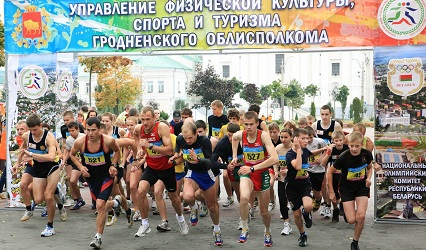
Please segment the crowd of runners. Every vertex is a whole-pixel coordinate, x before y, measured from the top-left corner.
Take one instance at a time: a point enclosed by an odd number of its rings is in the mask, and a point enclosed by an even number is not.
[[[260,106],[252,105],[246,110],[228,109],[227,115],[223,114],[223,104],[219,99],[211,103],[212,114],[207,121],[193,119],[191,110],[187,108],[173,112],[172,122],[160,120],[160,111],[145,106],[140,112],[128,105],[125,111],[118,116],[110,113],[98,114],[96,110],[66,111],[63,115],[64,124],[61,128],[61,139],[57,140],[49,130],[49,125],[42,122],[38,115],[32,114],[16,125],[17,141],[20,146],[18,158],[12,169],[14,176],[23,169],[20,186],[22,200],[27,208],[20,221],[28,221],[34,214],[34,208],[45,202],[45,210],[41,215],[47,217],[47,225],[41,233],[42,238],[55,235],[54,218],[57,208],[62,221],[72,212],[66,210],[59,180],[61,171],[66,173],[66,189],[73,200],[70,210],[77,210],[86,205],[91,205],[96,212],[96,233],[89,246],[99,249],[102,243],[104,228],[115,224],[120,213],[125,214],[129,229],[136,222],[141,223],[134,236],[141,238],[152,231],[148,218],[151,209],[162,218],[156,229],[163,232],[171,230],[164,197],[168,197],[174,209],[179,232],[185,236],[190,230],[188,224],[196,226],[200,217],[210,216],[214,246],[222,246],[224,242],[220,225],[220,207],[218,202],[219,192],[226,192],[228,198],[221,204],[224,208],[234,204],[234,193],[239,205],[240,217],[234,219],[241,233],[235,240],[244,244],[249,238],[250,219],[254,216],[254,210],[258,208],[264,225],[264,246],[272,246],[271,223],[271,212],[278,202],[283,226],[281,235],[289,235],[293,230],[291,224],[295,225],[299,234],[298,245],[303,248],[309,243],[305,228],[312,227],[312,212],[320,211],[321,215],[338,223],[342,216],[346,222],[354,225],[353,240],[350,244],[351,249],[359,249],[358,242],[364,225],[373,169],[379,167],[372,157],[373,143],[365,136],[366,128],[363,124],[356,124],[349,135],[342,130],[343,125],[332,118],[331,108],[325,104],[320,110],[321,119],[317,121],[311,116],[279,124],[259,119]],[[92,200],[83,200],[79,186],[88,183]],[[293,213],[293,223],[289,217],[289,208]],[[223,181],[224,190],[220,190],[219,181]],[[189,218],[184,218],[184,211],[189,211]]]

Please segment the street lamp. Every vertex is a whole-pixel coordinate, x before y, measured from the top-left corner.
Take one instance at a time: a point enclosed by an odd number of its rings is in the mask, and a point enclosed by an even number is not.
[[[285,59],[285,54],[284,56],[281,63],[281,84],[284,89],[286,86],[286,84],[284,82],[285,69],[285,65],[286,65],[288,60],[294,56],[290,56]],[[281,116],[284,123],[284,109],[285,111],[284,102],[284,94],[281,99],[281,105],[282,111]]]

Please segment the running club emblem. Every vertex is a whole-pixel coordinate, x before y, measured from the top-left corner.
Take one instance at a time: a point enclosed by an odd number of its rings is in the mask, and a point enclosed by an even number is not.
[[[389,61],[388,68],[387,81],[389,89],[395,94],[406,97],[417,93],[421,90],[424,85],[424,72],[421,58],[405,58],[403,59],[393,59]]]
[[[37,99],[44,96],[48,88],[48,78],[46,74],[43,69],[39,67],[34,65],[30,65],[23,68],[20,72],[18,78],[18,85],[21,92],[24,96],[30,99]]]
[[[390,0],[382,2],[379,9],[377,18],[381,29],[385,34],[392,38],[399,40],[409,39],[414,37],[421,33],[426,26],[425,15],[426,4],[426,0]]]
[[[58,79],[58,85],[57,83],[58,88],[57,91],[57,95],[58,99],[62,102],[65,102],[69,100],[71,96],[73,89],[73,78],[71,72],[67,71],[63,71],[60,75]]]

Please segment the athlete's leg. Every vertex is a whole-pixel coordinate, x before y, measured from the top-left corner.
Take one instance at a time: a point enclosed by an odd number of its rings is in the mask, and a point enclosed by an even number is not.
[[[21,196],[26,207],[27,206],[31,206],[31,197],[32,195],[29,188],[30,185],[33,181],[33,176],[27,173],[23,173],[22,178],[21,176],[20,186],[21,192]]]
[[[248,225],[244,224],[248,222],[249,210],[249,202],[253,192],[253,183],[251,179],[249,178],[243,177],[241,178],[240,179],[240,216],[243,223],[243,229],[248,229]]]
[[[70,179],[69,181],[71,193],[74,200],[76,199],[80,199],[81,197],[80,189],[78,185],[78,181],[80,177],[81,173],[79,170],[72,169],[71,173],[70,174]],[[67,175],[68,177],[68,172]]]
[[[268,206],[270,199],[270,192],[269,190],[266,190],[258,192],[257,191],[257,195],[259,203],[259,207],[260,213],[262,217],[263,223],[265,227],[265,233],[270,233],[270,228],[271,216],[268,210]]]
[[[149,182],[145,180],[141,180],[139,183],[139,186],[137,190],[137,194],[139,201],[141,215],[142,219],[148,219],[149,205],[147,198],[147,193],[150,188],[150,184]]]
[[[155,183],[154,188],[154,195],[158,211],[159,211],[161,219],[163,220],[167,220],[167,218],[166,205],[164,200],[163,195],[165,188],[163,181],[159,180]]]
[[[364,227],[365,221],[366,212],[368,204],[368,197],[364,196],[360,196],[362,197],[356,197],[355,204],[356,202],[356,222],[354,228],[354,235],[353,240],[358,241],[361,235],[362,231]]]

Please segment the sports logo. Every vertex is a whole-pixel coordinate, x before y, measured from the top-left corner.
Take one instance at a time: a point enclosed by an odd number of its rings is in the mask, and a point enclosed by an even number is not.
[[[42,48],[46,48],[48,45],[48,41],[51,39],[52,33],[48,26],[48,23],[51,22],[50,16],[48,12],[43,8],[37,12],[37,6],[30,5],[25,7],[25,11],[23,13],[19,8],[13,16],[13,22],[16,26],[11,34],[13,39],[19,47],[29,48],[33,46],[39,49]]]
[[[18,78],[18,85],[21,92],[24,96],[30,99],[37,99],[43,96],[46,92],[48,88],[48,78],[46,74],[43,69],[39,67],[34,65],[30,65],[23,68],[20,72]]]
[[[58,83],[57,85],[58,87],[57,92],[57,96],[60,101],[64,102],[68,101],[71,96],[73,89],[73,78],[71,72],[67,71],[63,71],[60,75],[58,79]]]
[[[390,0],[382,2],[379,9],[377,18],[381,29],[385,34],[392,38],[400,40],[409,39],[414,37],[421,33],[426,26],[425,15],[426,4],[426,0]]]
[[[389,61],[388,68],[389,70],[387,76],[387,80],[389,89],[395,94],[406,97],[418,93],[424,85],[424,72],[421,58],[405,58],[403,59],[393,59]]]

